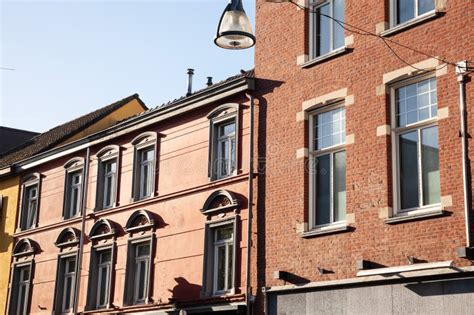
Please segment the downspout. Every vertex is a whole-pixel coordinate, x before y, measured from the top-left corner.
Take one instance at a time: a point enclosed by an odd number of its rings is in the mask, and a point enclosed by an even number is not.
[[[254,96],[250,93],[246,95],[250,101],[250,120],[249,143],[249,163],[248,186],[248,205],[247,234],[247,245],[246,278],[246,293],[245,297],[246,301],[246,314],[249,315],[251,314],[251,306],[252,300],[250,299],[251,289],[251,250],[252,240],[251,242],[252,234],[252,222],[253,214],[252,216],[253,200],[253,187],[254,165]]]
[[[468,181],[468,165],[469,159],[467,153],[467,147],[468,143],[467,141],[466,116],[466,79],[467,63],[464,61],[457,63],[456,71],[457,75],[457,79],[459,83],[459,98],[460,120],[460,132],[462,148],[462,164],[463,186],[463,196],[465,217],[466,239],[466,247],[469,248],[471,247],[470,236],[471,235],[470,230],[470,184]]]
[[[86,204],[87,200],[88,178],[89,171],[90,151],[90,147],[87,147],[86,151],[86,155],[84,168],[83,175],[83,186],[81,200],[82,216],[80,234],[80,239],[78,257],[78,261],[76,265],[76,282],[75,287],[74,302],[73,313],[77,315],[80,287],[81,271],[83,251],[84,246],[85,222],[87,205]]]

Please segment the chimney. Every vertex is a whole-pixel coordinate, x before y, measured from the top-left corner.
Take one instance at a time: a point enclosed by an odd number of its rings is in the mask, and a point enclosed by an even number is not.
[[[187,92],[186,96],[190,96],[192,93],[192,81],[194,73],[194,69],[190,68],[188,70],[187,68],[188,79],[188,83]]]
[[[213,85],[212,79],[214,78],[211,77],[207,77],[207,82],[206,84],[209,88],[212,84]]]

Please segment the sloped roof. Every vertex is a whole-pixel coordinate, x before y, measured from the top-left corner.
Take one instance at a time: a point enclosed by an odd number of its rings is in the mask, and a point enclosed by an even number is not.
[[[138,94],[134,94],[123,99],[106,106],[82,116],[58,126],[38,135],[18,146],[0,156],[0,168],[8,166],[16,162],[27,158],[51,148],[63,142],[68,138],[90,126],[97,122],[101,119],[133,100],[137,100],[146,110],[147,108],[140,98]]]
[[[30,131],[13,128],[2,126],[0,126],[0,154],[7,152],[21,144],[34,137],[40,133]]]
[[[118,122],[117,124],[121,124],[126,123],[138,117],[146,116],[161,110],[170,108],[170,107],[181,104],[198,95],[202,95],[211,90],[214,90],[226,85],[226,84],[246,78],[254,79],[254,69],[249,70],[241,70],[240,74],[232,76],[199,90],[194,91],[189,95],[180,97],[173,100],[154,107],[130,117]]]

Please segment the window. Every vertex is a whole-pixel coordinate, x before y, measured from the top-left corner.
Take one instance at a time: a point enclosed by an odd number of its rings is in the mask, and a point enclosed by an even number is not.
[[[235,293],[235,271],[236,243],[235,234],[237,223],[235,219],[230,220],[206,223],[206,234],[204,262],[203,285],[202,292],[204,297],[216,296]]]
[[[117,159],[110,159],[108,160],[100,161],[99,168],[99,176],[97,186],[97,209],[105,209],[110,208],[114,206],[116,202],[117,176]]]
[[[345,109],[341,107],[330,110],[317,112],[311,116],[310,123],[311,128],[310,135],[311,142],[310,146],[311,172],[310,171],[311,195],[310,200],[311,210],[310,215],[312,227],[328,225],[337,222],[344,221],[346,214],[346,156],[344,148],[345,142]]]
[[[436,78],[429,78],[415,82],[410,82],[394,87],[392,99],[395,107],[395,128],[393,133],[395,138],[397,151],[396,155],[397,165],[397,174],[396,179],[398,183],[397,196],[398,205],[397,210],[403,212],[440,204],[439,148],[438,141],[438,128],[436,124],[437,111]]]
[[[221,294],[229,292],[233,287],[233,266],[234,262],[233,249],[234,244],[233,240],[234,236],[233,226],[225,226],[227,227],[216,228],[214,231],[214,242],[213,246],[214,260],[214,294]]]
[[[322,1],[311,0],[310,7],[312,12],[310,18],[310,41],[311,45],[310,50],[310,57],[315,58],[329,53],[339,48],[344,47],[345,42],[344,31],[340,23],[344,23],[344,0],[331,0],[320,2]]]
[[[98,257],[97,274],[97,282],[96,309],[104,308],[107,307],[110,288],[111,268],[111,250],[105,250],[97,253]]]
[[[31,276],[31,264],[23,265],[16,266],[14,270],[12,295],[11,297],[13,300],[11,308],[9,313],[17,315],[24,315],[28,314],[29,300],[29,296]]]
[[[65,219],[72,218],[78,215],[80,211],[81,203],[82,179],[82,169],[75,171],[67,173],[66,186],[66,198],[65,207],[66,207],[64,215]]]
[[[217,131],[216,146],[216,159],[215,163],[217,168],[217,178],[223,178],[233,174],[236,168],[236,125],[234,120],[228,122],[222,123],[216,126]]]
[[[150,274],[151,252],[151,245],[149,240],[145,242],[133,243],[130,247],[131,255],[129,259],[129,267],[127,271],[128,276],[128,280],[127,282],[129,286],[126,290],[128,291],[128,296],[129,304],[134,305],[148,303]]]
[[[76,256],[69,256],[65,257],[60,257],[59,260],[58,278],[57,280],[55,306],[57,312],[62,313],[67,313],[72,312],[74,304],[75,291],[76,277]]]
[[[394,14],[392,24],[393,26],[401,24],[419,17],[431,12],[435,11],[435,0],[392,0],[392,6]]]
[[[239,138],[238,134],[239,130],[239,104],[224,104],[214,109],[207,117],[210,122],[209,153],[209,160],[208,175],[211,181],[224,178],[237,174],[238,162],[238,144]]]
[[[39,175],[33,175],[26,178],[22,186],[22,199],[20,219],[19,221],[21,230],[27,230],[35,227],[37,222],[37,216],[39,200]]]
[[[139,189],[138,194],[139,199],[143,199],[152,196],[152,190],[154,178],[154,160],[155,152],[153,147],[138,150],[138,168],[137,173]]]

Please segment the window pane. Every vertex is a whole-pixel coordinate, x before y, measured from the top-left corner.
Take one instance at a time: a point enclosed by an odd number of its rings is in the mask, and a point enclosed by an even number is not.
[[[216,291],[221,291],[225,289],[225,271],[226,267],[225,256],[225,246],[221,246],[217,247],[217,286]]]
[[[418,132],[416,131],[411,132],[400,135],[399,139],[400,155],[399,159],[400,167],[400,187],[401,209],[405,209],[414,208],[419,206],[419,202],[418,198],[419,194],[418,181],[418,155],[417,151],[418,147]]]
[[[399,24],[407,21],[414,18],[415,16],[415,5],[414,1],[417,1],[415,0],[397,0],[397,24]]]
[[[107,176],[105,179],[104,186],[104,206],[107,207],[112,205],[112,191],[113,179],[111,176]]]
[[[63,292],[64,296],[63,303],[63,310],[67,310],[71,308],[71,302],[72,284],[72,279],[71,277],[67,277],[65,280],[65,288]]]
[[[142,261],[138,263],[138,268],[137,282],[138,280],[137,287],[137,300],[144,300],[145,298],[145,293],[146,273],[146,261]]]
[[[106,263],[111,261],[111,252],[109,251],[105,251],[107,252],[102,252],[100,255],[100,263]]]
[[[21,275],[21,281],[24,282],[29,281],[30,274],[29,269],[30,268],[26,267],[22,269],[21,273],[22,277]]]
[[[344,143],[345,141],[345,112],[344,108],[339,108],[337,109],[319,114],[315,120],[315,133],[316,137],[314,145],[317,150],[323,149],[332,146]]]
[[[220,130],[220,136],[226,136],[231,135],[235,133],[235,123],[232,123],[224,125],[219,128]]]
[[[436,78],[430,78],[432,79],[425,80],[397,89],[395,94],[396,100],[397,121],[399,127],[401,127],[431,118],[436,117],[437,109],[436,84]]]
[[[68,261],[67,266],[66,272],[69,273],[74,273],[75,271],[75,260],[72,259]]]
[[[316,172],[314,175],[316,179],[316,194],[315,198],[316,208],[316,225],[326,224],[330,223],[330,182],[331,184],[330,177],[331,172],[330,167],[330,154],[316,158],[316,163],[315,168]]]
[[[232,239],[233,235],[233,227],[224,227],[226,228],[222,228],[216,229],[216,236],[215,240],[217,241],[229,239]]]
[[[17,314],[27,314],[23,311],[25,310],[26,302],[26,286],[24,285],[19,285],[17,309]]]
[[[344,46],[345,42],[344,37],[344,30],[340,24],[334,21],[333,23],[334,27],[334,40],[333,49],[336,49]],[[334,17],[337,21],[344,22],[344,0],[334,0]]]
[[[331,20],[327,17],[320,15],[322,14],[330,16],[330,4],[325,4],[317,9],[315,15],[316,39],[316,49],[315,56],[320,56],[330,52],[331,48],[330,41],[330,28]]]
[[[345,151],[334,153],[334,221],[338,221],[345,220],[346,214],[346,155]]]
[[[108,283],[108,268],[106,267],[101,267],[99,273],[99,287],[98,285],[99,292],[98,305],[103,307],[106,303],[106,298]]]
[[[419,0],[418,7],[418,15],[422,15],[422,14],[426,13],[435,9],[435,5],[434,0]]]
[[[236,166],[236,144],[235,139],[231,139],[231,157],[230,155],[231,162],[231,166],[230,173],[231,173],[235,170]]]
[[[423,192],[423,201],[424,205],[435,204],[440,202],[440,189],[439,166],[439,157],[438,134],[438,127],[429,127],[431,128],[426,128],[421,131],[422,135],[422,170]]]
[[[138,245],[137,250],[137,257],[141,257],[148,256],[150,253],[150,249],[149,245]]]

